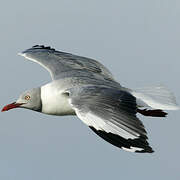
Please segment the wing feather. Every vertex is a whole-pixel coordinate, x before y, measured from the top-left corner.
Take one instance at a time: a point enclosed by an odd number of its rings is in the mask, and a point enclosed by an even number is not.
[[[104,87],[91,86],[79,88],[69,90],[70,94],[70,102],[78,117],[86,124],[97,134],[104,139],[114,145],[123,149],[128,150],[134,152],[153,152],[152,148],[149,145],[147,141],[147,134],[145,130],[144,126],[140,120],[136,116],[136,98],[129,93],[125,91]]]
[[[95,73],[99,74],[108,79],[114,80],[112,75],[108,69],[101,64],[95,60],[88,58],[64,52],[57,51],[53,48],[47,47],[40,45],[36,45],[31,48],[26,50],[21,53],[18,54],[26,58],[39,64],[49,71],[53,80],[55,80],[59,78],[64,72],[69,72],[73,70],[77,70],[87,72]]]

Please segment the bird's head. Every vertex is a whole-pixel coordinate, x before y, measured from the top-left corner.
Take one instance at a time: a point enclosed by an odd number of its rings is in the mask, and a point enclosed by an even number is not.
[[[26,91],[20,95],[20,96],[17,101],[12,103],[5,106],[4,107],[1,111],[4,112],[2,111],[7,111],[14,108],[23,108],[30,109],[36,111],[41,111],[42,107],[41,96],[41,88],[33,88],[33,89]]]

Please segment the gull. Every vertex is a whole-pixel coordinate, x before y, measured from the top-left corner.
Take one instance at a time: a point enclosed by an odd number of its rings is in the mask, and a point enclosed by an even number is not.
[[[49,71],[52,81],[47,84],[27,91],[21,94],[17,101],[5,106],[2,111],[7,111],[14,108],[25,108],[42,113],[61,116],[66,115],[75,115],[85,123],[93,131],[102,138],[113,145],[127,151],[142,153],[150,153],[154,152],[148,142],[147,133],[143,124],[137,116],[137,113],[145,116],[160,117],[164,117],[168,114],[163,110],[177,110],[179,109],[174,96],[166,87],[162,85],[145,87],[134,90],[121,86],[114,78],[109,70],[96,60],[64,52],[58,51],[48,46],[40,45],[36,45],[31,48],[26,50],[18,54],[24,57],[39,64]]]

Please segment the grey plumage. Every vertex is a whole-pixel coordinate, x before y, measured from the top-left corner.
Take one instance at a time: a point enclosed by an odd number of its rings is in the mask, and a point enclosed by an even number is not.
[[[17,101],[15,102],[18,103],[24,103],[19,107],[23,108],[30,109],[32,110],[41,112],[42,108],[41,93],[41,88],[37,87],[39,88],[34,88],[30,90],[28,90],[21,94]]]
[[[72,89],[72,93],[70,93],[71,104],[76,108],[80,110],[81,114],[82,113],[94,112],[95,115],[102,117],[106,122],[110,122],[129,132],[130,133],[134,134],[136,136],[137,133],[142,135],[146,135],[146,133],[143,125],[138,119],[136,116],[136,108],[137,110],[136,102],[135,98],[129,93],[121,90],[112,89],[112,88],[93,86],[85,86],[87,87],[83,87],[77,92],[76,93],[77,89]]]
[[[83,76],[83,72],[86,73],[86,72],[98,74],[104,77],[104,78],[113,80],[113,77],[109,70],[106,68],[101,64],[95,60],[88,58],[75,55],[68,53],[57,51],[56,50],[49,47],[39,46],[37,45],[33,47],[22,52],[26,57],[34,60],[41,64],[49,70],[53,79],[55,80],[61,78],[65,73],[67,77],[67,71],[68,73],[74,70],[79,71],[81,71]]]
[[[85,87],[69,90],[69,98],[70,96],[72,106],[74,107],[84,123],[91,127],[91,129],[107,141],[116,146],[121,147],[129,148],[130,149],[134,147],[138,148],[142,148],[143,152],[153,152],[152,148],[149,145],[147,141],[147,134],[141,121],[136,117],[137,109],[136,99],[129,93],[125,91],[121,90],[117,90],[112,88],[93,86],[87,86]],[[91,119],[91,117],[87,118],[89,113],[93,114],[94,118],[98,117],[97,119]],[[117,129],[121,129],[128,133],[125,134],[121,131],[117,132]],[[105,124],[98,122],[99,118],[102,119]],[[92,121],[96,120],[97,125],[96,127]],[[116,139],[111,135],[116,134]],[[101,131],[101,133],[97,133],[97,130]],[[102,133],[103,132],[105,137],[101,136]],[[117,143],[119,138],[121,141]],[[111,137],[110,139],[106,138],[106,137]]]

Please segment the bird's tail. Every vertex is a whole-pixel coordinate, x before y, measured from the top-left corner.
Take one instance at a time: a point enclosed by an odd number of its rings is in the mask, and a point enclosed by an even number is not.
[[[139,108],[151,108],[155,110],[179,110],[180,108],[177,104],[176,101],[175,97],[172,92],[169,91],[166,87],[162,85],[157,85],[159,86],[152,86],[141,88],[136,89],[131,91],[131,94],[136,97],[137,104]]]

